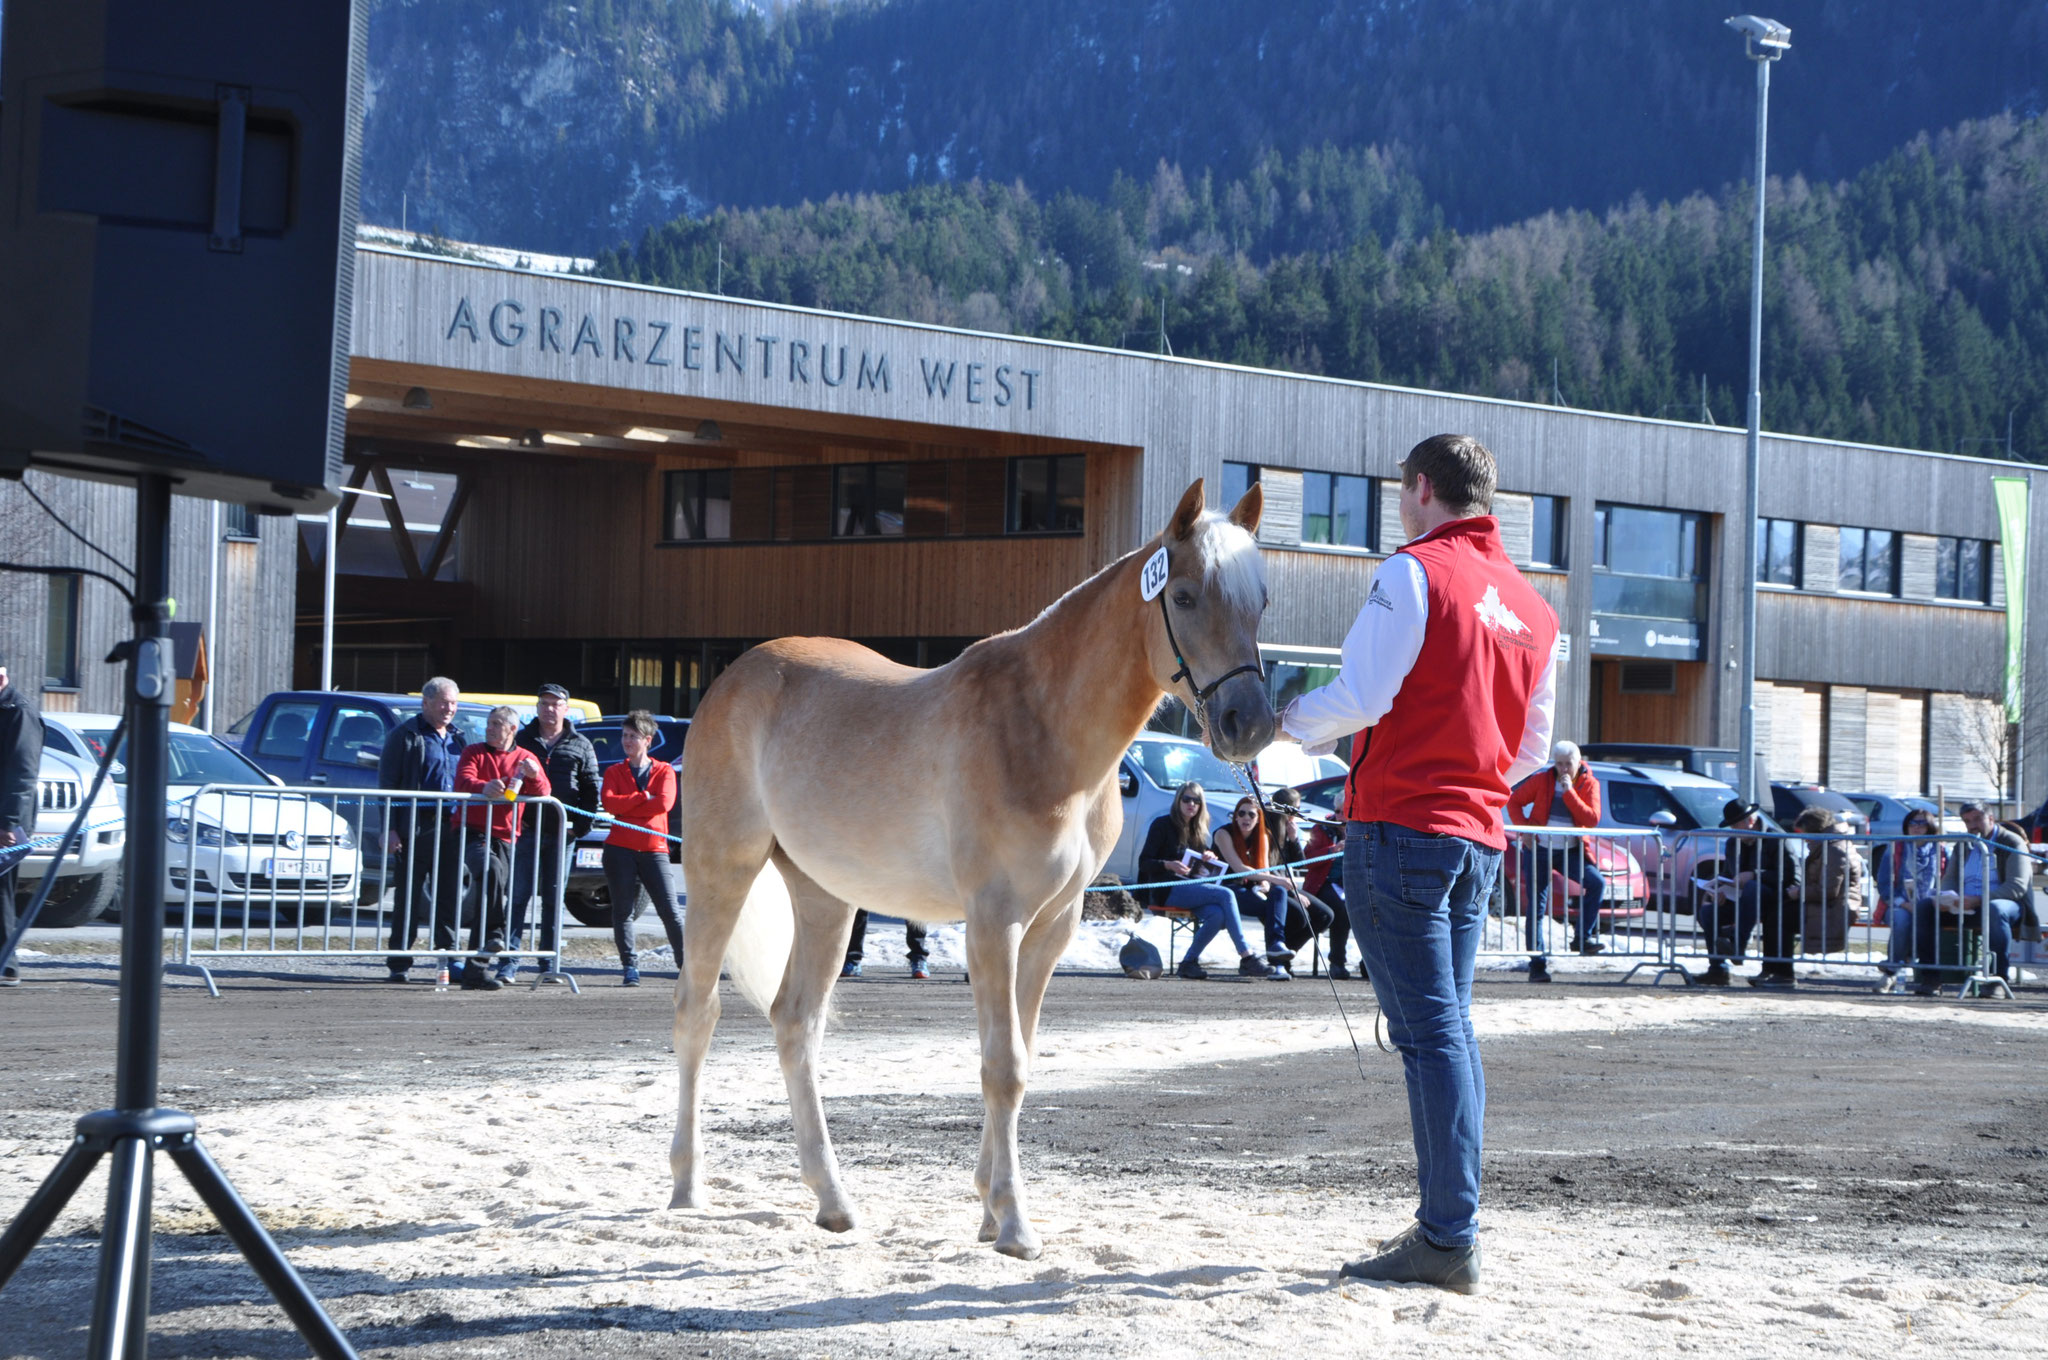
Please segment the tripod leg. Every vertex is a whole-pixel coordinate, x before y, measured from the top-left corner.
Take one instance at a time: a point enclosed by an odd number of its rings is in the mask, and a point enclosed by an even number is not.
[[[145,1360],[151,1272],[151,1221],[153,1150],[146,1137],[132,1136],[118,1139],[114,1144],[97,1286],[87,1353],[89,1360]]]
[[[89,1147],[83,1140],[75,1139],[72,1144],[0,1239],[0,1288],[4,1286],[53,1223],[66,1204],[88,1177],[103,1154],[100,1149]]]
[[[169,1146],[167,1150],[227,1234],[289,1317],[314,1354],[322,1360],[358,1360],[357,1353],[320,1306],[292,1266],[195,1137]]]

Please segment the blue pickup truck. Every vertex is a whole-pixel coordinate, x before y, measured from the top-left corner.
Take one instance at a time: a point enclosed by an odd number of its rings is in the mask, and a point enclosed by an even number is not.
[[[387,733],[419,713],[419,697],[376,692],[284,691],[269,695],[229,729],[229,736],[250,760],[291,787],[324,786],[335,790],[376,789],[378,765]],[[364,855],[363,882],[366,893],[383,880],[384,840],[378,808],[355,802],[338,796],[333,807],[355,830]],[[461,703],[452,722],[465,744],[481,741],[490,708],[483,704]]]

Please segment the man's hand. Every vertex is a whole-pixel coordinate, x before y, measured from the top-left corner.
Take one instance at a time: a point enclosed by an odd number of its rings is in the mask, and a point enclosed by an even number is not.
[[[0,830],[0,846],[9,846],[21,843],[29,839],[28,834],[19,828],[12,828],[5,830]]]
[[[502,798],[508,786],[504,780],[495,778],[487,783],[481,792],[485,798],[495,799]]]
[[[538,776],[540,772],[540,767],[530,755],[520,761],[515,768],[515,772],[519,777],[531,779]]]

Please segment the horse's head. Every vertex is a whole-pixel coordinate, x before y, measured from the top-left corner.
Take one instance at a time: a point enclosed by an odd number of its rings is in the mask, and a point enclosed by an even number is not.
[[[1262,490],[1255,482],[1227,517],[1203,512],[1203,480],[1197,479],[1185,492],[1157,546],[1166,556],[1166,579],[1150,605],[1150,659],[1158,684],[1190,706],[1204,722],[1206,740],[1219,757],[1236,762],[1248,761],[1272,740],[1276,725],[1256,642],[1267,597],[1262,561],[1254,535],[1262,507]],[[1149,555],[1144,590],[1153,590],[1157,578]]]

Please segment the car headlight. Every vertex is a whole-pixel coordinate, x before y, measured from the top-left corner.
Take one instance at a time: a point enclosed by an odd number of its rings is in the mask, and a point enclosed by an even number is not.
[[[167,832],[170,840],[180,843],[190,843],[196,834],[197,846],[215,848],[241,844],[240,838],[224,831],[219,825],[203,822],[194,822],[191,818],[179,817],[170,820],[167,824]]]
[[[339,829],[334,839],[335,846],[344,850],[352,850],[356,848],[357,842],[353,829],[344,823]]]

